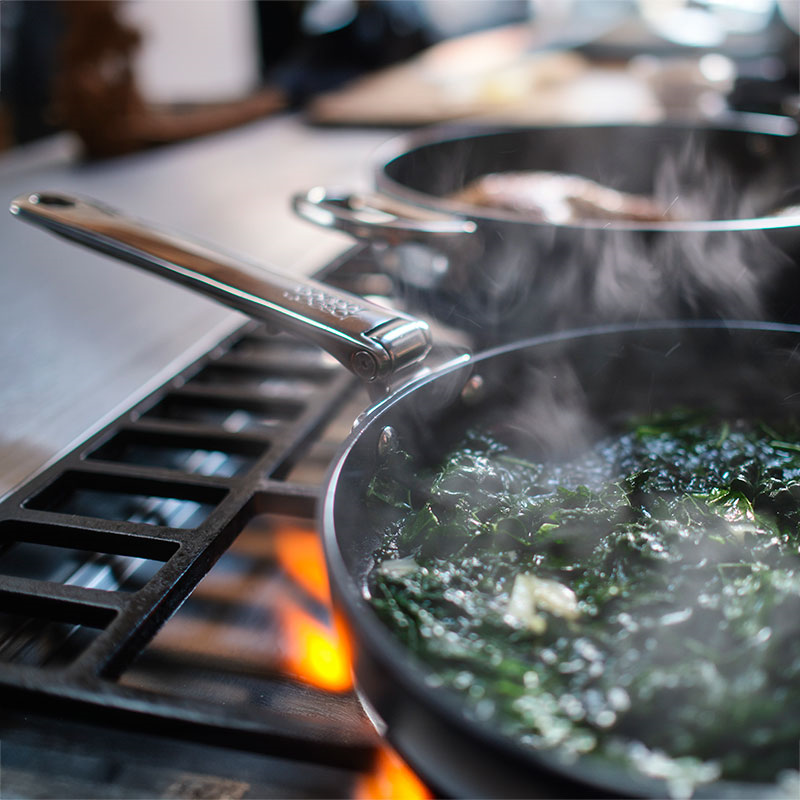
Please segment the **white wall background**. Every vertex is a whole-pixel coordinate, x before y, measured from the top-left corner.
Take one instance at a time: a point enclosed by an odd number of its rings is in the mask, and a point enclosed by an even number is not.
[[[147,99],[156,102],[195,102],[225,100],[241,96],[256,87],[258,80],[258,61],[253,4],[244,0],[130,0],[122,5],[124,17],[144,35],[137,65],[137,75],[141,90]]]

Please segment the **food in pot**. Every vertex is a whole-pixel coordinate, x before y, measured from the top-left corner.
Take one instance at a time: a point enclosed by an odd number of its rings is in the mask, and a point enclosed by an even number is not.
[[[559,223],[568,223],[592,220],[660,222],[676,219],[673,208],[647,196],[618,191],[580,176],[543,171],[492,173],[483,175],[448,197],[453,200],[473,205],[516,212],[526,215],[532,220]]]
[[[460,691],[472,716],[536,749],[554,750],[562,757],[597,756],[647,776],[665,780],[673,797],[688,797],[697,786],[719,779],[764,782],[787,779],[784,771],[797,769],[800,707],[800,425],[715,419],[690,411],[674,411],[598,441],[586,454],[560,462],[528,460],[489,432],[473,431],[436,471],[419,480],[399,481],[396,466],[385,465],[370,484],[373,502],[399,510],[368,581],[372,606],[403,644],[430,667],[430,684]]]

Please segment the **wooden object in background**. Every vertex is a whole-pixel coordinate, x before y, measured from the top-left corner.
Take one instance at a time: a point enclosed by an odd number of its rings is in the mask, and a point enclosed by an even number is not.
[[[287,101],[280,90],[267,88],[240,100],[209,105],[195,105],[184,108],[158,106],[147,102],[140,93],[133,68],[134,56],[141,40],[141,34],[119,18],[117,0],[64,0],[60,7],[65,20],[65,30],[60,50],[60,66],[54,88],[54,116],[59,125],[75,132],[83,142],[86,155],[90,157],[108,157],[223,130],[275,112],[285,107]]]

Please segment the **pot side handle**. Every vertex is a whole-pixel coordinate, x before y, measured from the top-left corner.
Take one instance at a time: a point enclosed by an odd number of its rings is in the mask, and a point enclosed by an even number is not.
[[[300,217],[319,226],[345,232],[358,239],[385,242],[394,246],[409,241],[435,241],[460,240],[474,233],[478,227],[473,221],[408,205],[387,197],[354,193],[339,193],[320,187],[314,187],[306,192],[295,194],[292,199],[292,207]]]
[[[200,292],[249,315],[266,321],[277,328],[318,344],[367,383],[382,385],[398,372],[416,364],[426,356],[431,346],[430,331],[425,322],[309,279],[285,276],[247,263],[184,237],[168,233],[93,201],[54,192],[21,195],[11,203],[10,211],[19,218],[44,228],[60,236],[144,269]]]

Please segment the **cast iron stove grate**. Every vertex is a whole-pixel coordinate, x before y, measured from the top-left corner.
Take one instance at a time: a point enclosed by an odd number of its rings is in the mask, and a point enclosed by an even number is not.
[[[21,748],[42,749],[42,740],[26,745],[26,723],[40,715],[68,732],[86,720],[116,729],[161,734],[238,750],[240,760],[250,751],[348,769],[363,768],[373,756],[376,738],[351,691],[329,691],[277,674],[267,677],[245,668],[219,695],[202,688],[217,681],[219,670],[212,652],[195,661],[171,648],[170,642],[193,630],[191,617],[206,614],[218,628],[241,612],[239,594],[193,591],[222,556],[221,565],[240,561],[245,573],[276,571],[270,543],[282,525],[312,533],[320,473],[314,473],[314,452],[324,467],[343,436],[340,422],[327,434],[338,414],[352,422],[350,405],[364,407],[353,378],[321,350],[266,331],[252,322],[0,503],[0,702],[4,710],[1,738],[13,729]],[[306,587],[291,586],[309,618],[329,625],[330,609]],[[249,623],[255,638],[274,625],[269,601]],[[354,251],[328,267],[331,272],[358,261]],[[187,642],[203,642],[203,636],[184,635]],[[310,458],[312,477],[302,477]],[[236,694],[237,702],[227,701],[225,692]]]

